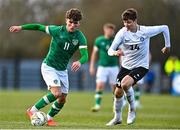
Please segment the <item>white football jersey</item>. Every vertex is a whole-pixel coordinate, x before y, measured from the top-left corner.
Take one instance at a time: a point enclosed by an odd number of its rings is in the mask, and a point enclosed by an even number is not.
[[[111,46],[108,51],[108,54],[112,56],[117,49],[121,48],[124,54],[124,56],[122,56],[122,67],[126,68],[127,69],[131,69],[136,68],[141,66],[142,67],[149,69],[149,46],[150,38],[162,32],[164,36],[165,41],[165,45],[166,47],[170,47],[170,41],[169,30],[168,26],[164,25],[159,25],[161,26],[139,26],[139,29],[135,32],[128,31],[126,27],[124,27],[118,31]]]

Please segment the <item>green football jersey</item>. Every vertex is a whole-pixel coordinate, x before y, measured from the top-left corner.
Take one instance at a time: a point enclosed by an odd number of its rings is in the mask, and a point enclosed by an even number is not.
[[[47,55],[43,62],[52,67],[58,70],[66,70],[67,68],[68,63],[70,59],[76,50],[82,48],[86,48],[87,46],[87,41],[85,37],[81,31],[77,30],[73,32],[68,32],[65,25],[59,26],[58,26],[51,25],[46,28],[46,33],[50,34],[52,37],[48,54]]]
[[[98,61],[98,65],[107,67],[110,66],[117,66],[118,64],[118,57],[116,56],[109,56],[107,52],[111,44],[112,44],[113,38],[109,39],[108,39],[103,36],[98,36],[100,37],[96,38],[95,43],[95,45],[98,49],[99,58]]]

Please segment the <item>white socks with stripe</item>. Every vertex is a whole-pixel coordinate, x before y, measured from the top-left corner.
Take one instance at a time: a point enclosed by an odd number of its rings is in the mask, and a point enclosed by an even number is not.
[[[135,111],[135,103],[134,90],[131,86],[125,93],[126,93],[126,97],[128,101],[129,105],[129,111]]]

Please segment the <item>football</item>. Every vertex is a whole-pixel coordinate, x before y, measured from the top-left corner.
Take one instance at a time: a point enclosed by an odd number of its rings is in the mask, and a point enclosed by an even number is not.
[[[36,112],[32,115],[31,120],[31,124],[34,126],[42,126],[46,124],[47,122],[47,117],[45,113],[41,111],[37,111],[39,112]]]

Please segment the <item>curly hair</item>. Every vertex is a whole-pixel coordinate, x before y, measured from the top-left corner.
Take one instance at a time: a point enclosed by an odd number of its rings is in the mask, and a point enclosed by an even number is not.
[[[72,19],[74,21],[80,21],[82,19],[82,15],[81,11],[76,8],[73,8],[71,9],[66,12],[66,16],[64,16],[68,19]]]

